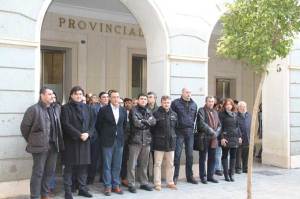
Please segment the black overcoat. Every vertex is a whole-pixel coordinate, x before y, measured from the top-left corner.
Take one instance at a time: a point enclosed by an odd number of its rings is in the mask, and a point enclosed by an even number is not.
[[[65,149],[62,154],[62,163],[69,165],[85,165],[91,163],[90,150],[90,138],[93,133],[93,128],[92,111],[90,107],[86,104],[82,104],[82,111],[78,108],[77,104],[71,101],[63,106],[61,112],[61,122],[63,131],[63,135],[65,147]],[[85,142],[80,139],[81,134],[85,132],[89,134],[89,137]]]

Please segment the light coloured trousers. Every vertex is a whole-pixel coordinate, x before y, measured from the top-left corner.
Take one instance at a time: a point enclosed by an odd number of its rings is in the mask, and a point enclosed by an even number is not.
[[[157,186],[161,186],[161,166],[164,159],[165,159],[166,175],[166,181],[167,185],[174,184],[173,180],[174,170],[174,151],[167,152],[161,151],[154,151],[154,185]]]
[[[136,175],[135,177],[136,171],[136,167],[138,166],[138,172],[137,172],[139,180],[141,185],[148,185],[148,183],[149,183],[147,174],[148,168],[149,157],[150,149],[150,145],[141,145],[131,144],[133,145],[129,145],[129,158],[127,166],[127,177],[129,184],[129,186],[134,187],[136,183]],[[139,166],[137,163],[139,159]]]

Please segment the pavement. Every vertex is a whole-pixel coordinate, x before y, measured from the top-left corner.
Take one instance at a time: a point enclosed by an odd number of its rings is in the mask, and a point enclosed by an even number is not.
[[[171,190],[164,187],[163,186],[162,191],[152,191],[150,192],[138,189],[138,193],[134,194],[128,192],[127,187],[122,187],[124,191],[124,195],[121,196],[113,193],[111,196],[104,196],[102,192],[104,187],[99,183],[89,186],[94,199],[115,199],[119,198],[126,199],[242,199],[246,198],[247,188],[246,184],[247,180],[247,175],[243,173],[235,175],[235,182],[226,182],[223,176],[215,176],[220,182],[216,184],[212,183],[195,185],[187,183],[185,180],[179,180],[177,186],[178,190]],[[262,165],[256,164],[253,173],[253,199],[300,199],[300,169],[284,169]],[[63,192],[58,192],[54,199],[63,199]],[[74,194],[74,199],[83,199],[83,197],[79,197]]]
[[[129,193],[126,187],[122,187],[124,191],[124,195],[119,195],[112,193],[112,196],[104,196],[102,192],[104,187],[99,182],[89,186],[90,191],[93,195],[93,199],[120,199],[118,198],[127,199],[246,199],[246,192],[247,188],[246,184],[247,180],[247,174],[235,174],[235,182],[226,182],[223,176],[215,176],[220,182],[216,184],[212,183],[195,185],[187,183],[184,179],[180,180],[177,185],[178,190],[171,190],[163,186],[161,191],[152,191],[150,192],[138,189],[137,194]],[[253,199],[300,199],[300,169],[284,169],[257,164],[256,163],[253,174]],[[55,199],[63,199],[64,194],[60,185],[57,188],[59,192],[56,192]],[[76,194],[74,194],[74,199],[84,199]],[[18,197],[18,199],[29,198],[24,196],[22,197]],[[61,184],[61,182],[57,183]]]

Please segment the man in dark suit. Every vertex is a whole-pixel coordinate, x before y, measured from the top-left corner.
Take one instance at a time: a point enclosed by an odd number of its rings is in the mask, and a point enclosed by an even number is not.
[[[103,180],[105,188],[104,193],[106,196],[110,196],[112,191],[118,194],[123,194],[123,192],[120,188],[120,173],[121,169],[122,159],[124,140],[124,133],[126,128],[127,118],[127,114],[125,109],[119,105],[120,97],[118,91],[111,91],[110,96],[110,104],[100,109],[97,117],[96,128],[100,136],[101,144],[102,148],[103,162]]]

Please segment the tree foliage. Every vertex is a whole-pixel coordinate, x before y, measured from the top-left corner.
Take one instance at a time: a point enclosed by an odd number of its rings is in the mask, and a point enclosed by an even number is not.
[[[220,18],[223,25],[222,35],[218,43],[217,52],[220,55],[226,58],[236,59],[241,61],[258,73],[262,73],[267,71],[267,65],[272,61],[278,58],[283,58],[287,56],[293,44],[293,41],[300,29],[300,7],[297,0],[237,0],[233,3],[228,5],[228,11]]]

